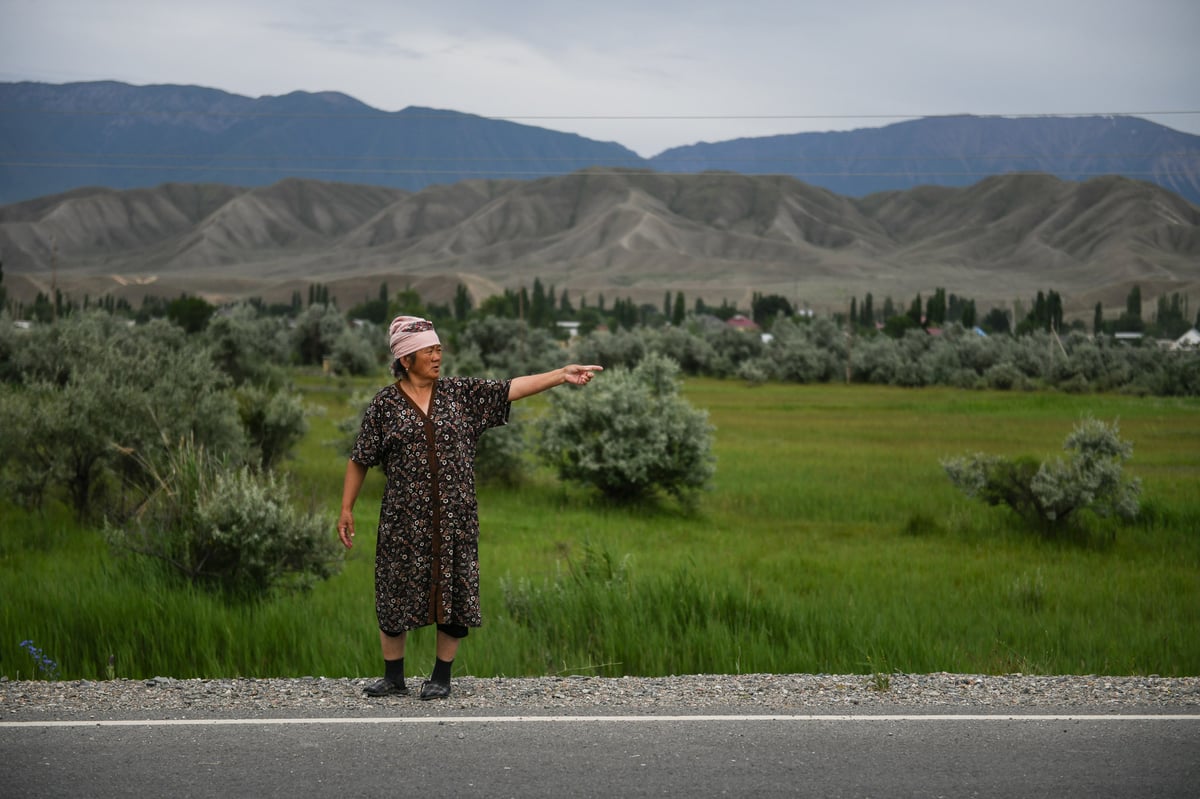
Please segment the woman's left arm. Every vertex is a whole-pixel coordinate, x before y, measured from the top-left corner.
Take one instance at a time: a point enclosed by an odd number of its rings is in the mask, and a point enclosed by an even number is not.
[[[569,383],[580,386],[586,385],[592,378],[595,373],[603,370],[602,366],[570,364],[559,369],[540,374],[517,377],[511,380],[508,396],[510,402],[533,395],[565,383]]]

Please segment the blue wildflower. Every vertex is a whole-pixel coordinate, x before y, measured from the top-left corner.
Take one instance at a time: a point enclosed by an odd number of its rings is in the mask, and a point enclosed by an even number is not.
[[[48,679],[57,679],[59,672],[58,664],[52,659],[45,655],[42,649],[37,647],[30,638],[18,644],[27,651],[30,656],[34,661],[41,673],[45,675]]]

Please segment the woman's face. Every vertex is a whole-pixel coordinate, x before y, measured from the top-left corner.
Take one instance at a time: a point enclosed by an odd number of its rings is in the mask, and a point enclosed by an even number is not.
[[[438,379],[442,357],[442,345],[434,345],[415,352],[401,361],[406,368],[410,377],[421,381]]]

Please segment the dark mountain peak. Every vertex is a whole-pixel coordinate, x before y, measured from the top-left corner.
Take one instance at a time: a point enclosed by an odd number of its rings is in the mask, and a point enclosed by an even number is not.
[[[423,118],[434,117],[439,117],[459,119],[486,120],[486,117],[481,116],[455,110],[422,106],[407,106],[395,113],[399,116]]]
[[[284,95],[274,96],[269,95],[252,100],[255,112],[264,114],[327,115],[346,115],[379,114],[383,113],[348,95],[333,91],[315,92],[295,91]]]
[[[408,190],[478,178],[519,179],[564,173],[595,164],[644,163],[635,153],[619,145],[593,141],[579,136],[465,113],[413,106],[398,112],[382,112],[338,92],[299,92],[253,99],[215,90],[184,86],[133,86],[112,81],[74,84],[0,84],[0,146],[9,158],[0,162],[0,202],[11,202],[88,185],[130,188],[172,182],[222,182],[242,186],[262,186],[289,177],[366,183]]]
[[[786,173],[844,195],[859,196],[928,184],[966,186],[997,174],[1044,173],[1075,181],[1113,174],[1154,181],[1194,202],[1200,202],[1200,138],[1144,120],[1125,116],[1085,117],[987,117],[959,115],[908,120],[883,127],[839,132],[803,133],[699,144],[667,150],[649,161],[658,169],[686,172],[725,170],[753,174]]]
[[[836,132],[786,134],[672,148],[647,161],[622,145],[511,121],[420,105],[385,113],[335,90],[250,98],[199,86],[135,86],[109,81],[59,85],[39,83],[0,83],[0,146],[8,157],[0,163],[0,202],[9,202],[91,185],[127,188],[173,182],[222,182],[242,186],[266,185],[287,177],[366,183],[416,191],[427,186],[480,178],[528,180],[572,173],[585,168],[648,167],[666,173],[782,174],[840,195],[857,197],[927,184],[967,186],[990,175],[1041,172],[1076,181],[1111,174],[1152,181],[1200,204],[1200,138],[1134,117],[1000,117],[963,114],[902,121],[882,127]]]

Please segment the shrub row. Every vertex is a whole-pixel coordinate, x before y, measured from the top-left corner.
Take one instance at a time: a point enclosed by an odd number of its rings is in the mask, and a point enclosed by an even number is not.
[[[805,383],[838,382],[842,381],[916,387],[933,385],[1010,390],[1049,388],[1071,392],[1122,392],[1166,396],[1200,396],[1200,357],[1194,352],[1165,351],[1151,345],[1132,345],[1104,336],[1094,338],[1077,331],[1061,337],[1041,331],[1018,337],[1003,334],[986,336],[953,324],[936,336],[916,327],[895,338],[886,335],[850,336],[832,320],[785,318],[774,323],[769,337],[722,327],[667,328],[595,333],[575,342],[576,357],[582,361],[633,366],[651,352],[676,360],[686,374],[743,379],[752,382],[774,381]]]

